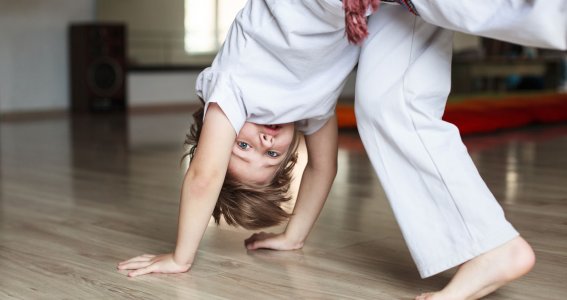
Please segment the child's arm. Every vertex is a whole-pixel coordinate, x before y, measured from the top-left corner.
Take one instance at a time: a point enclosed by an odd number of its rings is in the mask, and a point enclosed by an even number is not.
[[[177,242],[174,253],[156,256],[152,255],[141,255],[119,264],[118,268],[122,270],[134,270],[127,275],[136,276],[151,273],[177,273],[189,271],[198,247],[209,221],[223,183],[236,135],[230,123],[218,105],[211,103],[208,108],[199,141],[197,150],[184,179],[181,195],[179,214]]]
[[[338,148],[337,139],[337,125],[336,118],[332,118],[327,122],[325,126],[315,133],[305,137],[308,155],[308,161],[304,171],[296,204],[292,216],[284,233],[280,234],[263,233],[257,233],[253,235],[245,241],[246,247],[250,249],[266,248],[278,250],[287,250],[298,249],[302,247],[322,208],[326,200],[337,171],[337,152]]]

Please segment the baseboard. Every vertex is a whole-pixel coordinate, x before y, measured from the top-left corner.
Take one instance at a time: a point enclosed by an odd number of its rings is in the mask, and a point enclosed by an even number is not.
[[[54,110],[38,110],[28,111],[6,112],[0,113],[0,122],[28,121],[33,120],[38,120],[55,119],[69,116],[69,111],[65,109],[56,109]]]
[[[195,102],[186,103],[180,104],[178,103],[166,104],[139,105],[128,108],[128,113],[133,115],[144,114],[142,115],[151,114],[171,113],[180,112],[184,112],[191,113],[195,111],[203,105]]]
[[[144,115],[153,114],[176,113],[186,113],[190,114],[202,106],[201,104],[193,102],[192,103],[182,104],[177,103],[167,104],[138,105],[138,106],[129,107],[127,113],[130,115]],[[0,122],[6,122],[29,121],[54,119],[67,117],[71,115],[70,111],[66,109],[57,109],[55,110],[42,110],[26,111],[6,112],[0,113]]]

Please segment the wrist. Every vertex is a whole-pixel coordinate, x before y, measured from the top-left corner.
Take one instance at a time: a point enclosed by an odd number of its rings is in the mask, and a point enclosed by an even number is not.
[[[189,267],[191,266],[193,262],[193,258],[190,258],[186,256],[182,255],[180,255],[178,251],[174,251],[172,257],[173,260],[177,265]]]
[[[285,231],[284,234],[284,236],[289,246],[295,249],[299,249],[303,247],[305,239],[298,236]]]

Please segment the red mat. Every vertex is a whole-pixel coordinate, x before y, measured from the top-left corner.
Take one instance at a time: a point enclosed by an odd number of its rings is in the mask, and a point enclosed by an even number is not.
[[[551,123],[567,121],[567,94],[543,94],[545,95],[515,96],[510,96],[503,98],[473,98],[454,103],[455,102],[448,102],[443,119],[448,122],[455,124],[459,129],[462,134],[489,132],[501,129],[515,128],[531,124]],[[356,128],[356,120],[353,105],[337,105],[337,117],[340,128]]]

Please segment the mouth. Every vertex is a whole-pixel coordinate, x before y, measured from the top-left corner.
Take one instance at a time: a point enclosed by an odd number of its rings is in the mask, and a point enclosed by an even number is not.
[[[276,135],[279,131],[282,126],[280,125],[264,125],[264,130],[266,134],[272,135]]]

